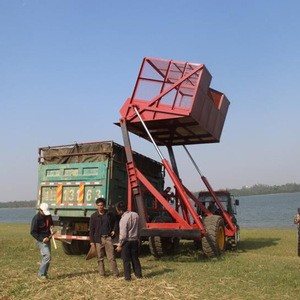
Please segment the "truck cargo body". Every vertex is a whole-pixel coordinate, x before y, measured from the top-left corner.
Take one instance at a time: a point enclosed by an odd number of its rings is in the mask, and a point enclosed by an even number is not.
[[[52,214],[60,227],[60,231],[55,236],[56,239],[62,240],[64,249],[67,254],[78,254],[86,252],[89,242],[89,218],[96,210],[95,200],[100,197],[106,198],[106,208],[113,211],[116,203],[122,200],[127,202],[128,188],[126,161],[124,147],[112,141],[99,142],[87,143],[49,147],[43,147],[39,149],[39,192],[37,205],[44,203],[48,203]],[[157,189],[162,191],[164,183],[163,170],[162,164],[135,152],[134,154],[136,165],[141,168],[148,178]],[[154,198],[149,195],[145,195],[144,200],[147,207],[155,213],[157,205]]]

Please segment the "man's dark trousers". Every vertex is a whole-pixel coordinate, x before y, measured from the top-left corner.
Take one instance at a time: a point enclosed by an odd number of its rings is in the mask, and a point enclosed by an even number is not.
[[[123,262],[124,274],[125,280],[130,280],[131,278],[131,264],[132,262],[133,271],[136,277],[138,278],[142,278],[141,265],[138,257],[139,255],[139,242],[137,241],[126,241],[122,246],[122,250],[121,255]]]

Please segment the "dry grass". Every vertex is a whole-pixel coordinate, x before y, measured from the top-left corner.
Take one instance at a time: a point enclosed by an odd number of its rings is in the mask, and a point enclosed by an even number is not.
[[[1,256],[0,271],[0,299],[41,299],[45,298],[64,299],[188,299],[299,299],[300,289],[300,259],[297,255],[296,234],[295,230],[262,229],[254,230],[242,230],[240,249],[236,252],[229,252],[220,259],[209,260],[205,258],[202,252],[194,250],[191,241],[186,241],[182,244],[177,255],[156,260],[149,254],[145,244],[142,250],[141,260],[143,272],[145,278],[141,280],[134,279],[130,282],[125,282],[122,278],[116,279],[110,274],[104,278],[98,276],[96,259],[86,261],[83,256],[68,256],[64,254],[59,241],[57,250],[53,250],[53,258],[49,274],[50,278],[47,282],[39,282],[36,278],[40,257],[37,246],[29,234],[29,229],[28,225],[0,224],[0,250]],[[122,262],[118,257],[118,264],[122,274]],[[109,267],[106,261],[108,271]]]

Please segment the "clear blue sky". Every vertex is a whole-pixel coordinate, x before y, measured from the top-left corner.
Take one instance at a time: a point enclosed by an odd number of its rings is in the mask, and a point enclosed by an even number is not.
[[[1,192],[0,201],[36,200],[37,191],[38,147],[42,146],[106,140],[113,140],[122,144],[121,130],[113,124],[120,118],[119,110],[132,91],[143,57],[157,57],[205,64],[213,76],[211,87],[224,92],[231,102],[220,144],[196,145],[188,147],[203,174],[208,178],[214,188],[239,188],[260,183],[269,185],[291,183],[300,183],[300,151],[299,124],[300,102],[299,90],[300,50],[300,2],[296,0],[250,1],[205,1],[201,0],[179,1],[159,0],[143,1],[15,0],[0,0],[0,133],[1,141],[0,180]],[[203,185],[189,160],[180,148],[175,153],[183,182],[193,191],[203,189]],[[158,156],[149,142],[133,137],[132,145],[135,150],[159,160]]]

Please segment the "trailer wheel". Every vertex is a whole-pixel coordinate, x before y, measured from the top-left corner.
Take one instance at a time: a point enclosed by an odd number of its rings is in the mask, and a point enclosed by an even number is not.
[[[149,245],[150,251],[153,256],[158,258],[165,255],[171,255],[175,253],[179,245],[179,238],[175,237],[168,237],[152,236],[150,237],[149,238]],[[154,223],[172,223],[172,218],[171,218],[167,216],[157,216],[151,221]]]
[[[153,237],[149,237],[149,245],[150,251],[153,256],[157,258],[161,257],[165,255],[171,255],[175,253],[177,248],[178,248],[179,242],[179,238],[164,237],[156,236],[151,236]]]
[[[203,252],[209,257],[217,257],[224,253],[226,244],[225,241],[225,232],[224,221],[220,216],[214,215],[212,215],[207,217],[203,220],[207,233],[203,238],[202,240],[202,244]]]
[[[193,245],[194,243],[194,248],[197,250],[202,250],[202,240],[194,240]]]

